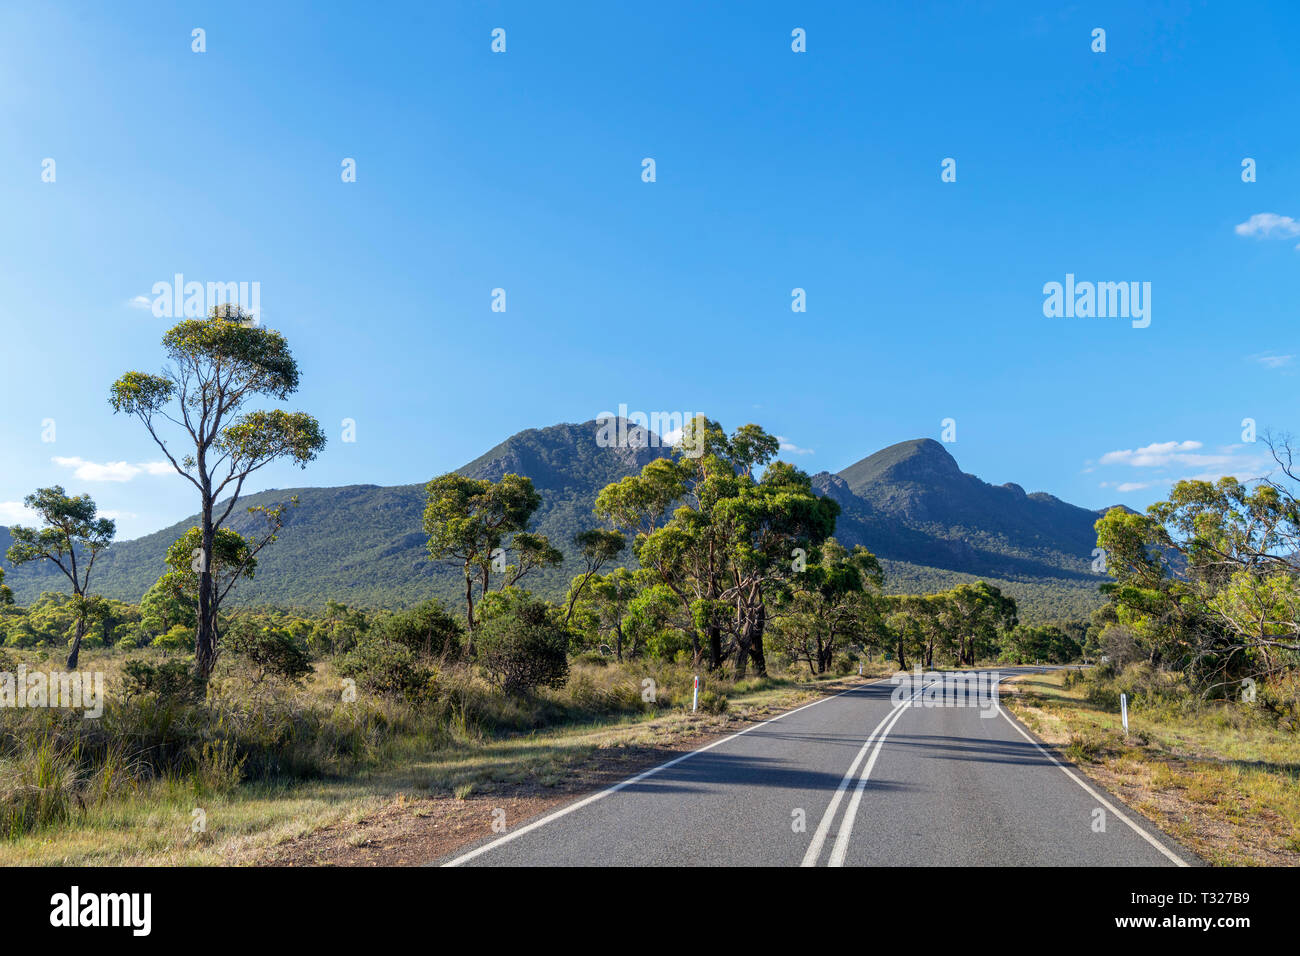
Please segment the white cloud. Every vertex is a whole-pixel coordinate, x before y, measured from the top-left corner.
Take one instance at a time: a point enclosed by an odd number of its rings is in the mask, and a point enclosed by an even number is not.
[[[816,453],[813,449],[802,448],[787,439],[783,436],[776,436],[779,443],[779,450],[785,452],[795,455],[806,455]]]
[[[1234,228],[1237,234],[1243,236],[1251,236],[1263,239],[1289,239],[1300,235],[1300,223],[1293,218],[1272,213],[1258,213],[1253,215],[1245,222],[1239,224]]]
[[[128,482],[140,474],[161,475],[173,470],[171,464],[162,461],[133,464],[124,461],[100,463],[88,461],[78,457],[64,457],[56,456],[51,459],[57,466],[74,469],[74,477],[84,481],[93,481]]]
[[[1267,368],[1277,368],[1290,365],[1294,359],[1295,356],[1291,354],[1281,355],[1270,353],[1264,353],[1249,357],[1254,361]]]
[[[1275,239],[1288,240],[1300,236],[1300,223],[1292,217],[1269,213],[1258,213],[1251,216],[1249,220],[1234,227],[1237,235],[1265,239]],[[1300,243],[1295,248],[1300,251]]]
[[[1201,442],[1193,441],[1170,441],[1154,443],[1141,448],[1111,451],[1104,454],[1099,460],[1100,465],[1126,465],[1136,467],[1164,467],[1174,464],[1188,465],[1197,467],[1208,466],[1229,461],[1229,456],[1194,454],[1203,447]]]
[[[1111,488],[1122,493],[1126,493],[1141,490],[1166,483],[1166,481],[1118,482],[1101,482],[1100,487],[1107,488]]]
[[[127,305],[132,308],[145,309],[151,310],[153,301],[149,298],[143,295],[137,295],[127,301]]]
[[[1192,473],[1143,476],[1140,480],[1118,479],[1101,481],[1098,486],[1126,493],[1155,488],[1167,488],[1179,481],[1215,481],[1226,476],[1233,476],[1245,481],[1262,477],[1272,471],[1275,464],[1268,455],[1247,444],[1225,445],[1211,451],[1204,451],[1202,442],[1188,440],[1152,443],[1142,448],[1111,451],[1101,456],[1097,465],[1147,469],[1200,469]]]
[[[19,501],[2,501],[0,505],[0,523],[7,526],[16,524],[33,525],[37,523],[39,519],[35,513],[27,508]]]

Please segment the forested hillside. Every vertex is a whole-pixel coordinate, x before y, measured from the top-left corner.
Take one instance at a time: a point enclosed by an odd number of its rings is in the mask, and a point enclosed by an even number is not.
[[[1016,596],[1026,620],[1042,620],[1084,616],[1103,603],[1097,589],[1102,578],[1091,569],[1096,540],[1095,522],[1107,509],[1093,511],[1075,506],[1042,492],[1028,494],[1017,484],[992,485],[964,472],[942,444],[930,439],[917,439],[892,445],[834,474],[815,474],[813,486],[842,505],[835,536],[846,545],[863,544],[880,557],[887,571],[886,590],[899,593],[939,590],[983,578]]]
[[[814,475],[814,488],[842,505],[835,536],[844,545],[862,544],[879,556],[886,571],[886,590],[895,593],[935,591],[984,578],[1015,597],[1027,621],[1084,616],[1102,603],[1090,565],[1098,514],[1040,493],[1027,495],[1016,485],[993,486],[964,473],[942,445],[927,439],[893,445],[835,474]],[[259,527],[262,519],[247,515],[243,506],[273,506],[297,495],[299,506],[288,510],[279,539],[260,554],[257,575],[233,593],[240,604],[322,608],[328,599],[370,608],[408,608],[432,596],[456,602],[464,586],[454,567],[430,562],[421,525],[425,499],[424,483],[387,487],[370,485],[280,489],[247,496],[232,527],[242,532]],[[540,570],[528,579],[533,591],[558,599],[578,567],[571,543],[575,533],[598,524],[591,510],[598,492],[608,484],[635,473],[665,448],[601,447],[595,442],[596,421],[520,431],[457,471],[465,476],[497,480],[509,472],[529,476],[543,499],[532,527],[567,552],[565,566]],[[193,516],[147,536],[113,545],[96,566],[96,591],[119,600],[136,602],[163,572],[164,550],[195,522]],[[7,571],[17,601],[28,604],[43,590],[64,590],[67,581],[53,567],[27,566]],[[8,547],[8,530],[0,527],[0,546]]]
[[[233,592],[232,601],[247,605],[269,604],[321,608],[328,599],[369,608],[406,608],[433,597],[455,600],[464,588],[456,570],[429,560],[422,524],[426,486],[422,483],[389,487],[362,485],[327,488],[295,488],[266,491],[243,498],[230,526],[242,533],[262,528],[262,518],[247,514],[245,507],[277,505],[297,495],[298,507],[288,509],[278,540],[259,555],[256,577]],[[530,476],[543,498],[533,528],[566,549],[577,532],[597,524],[591,510],[596,493],[607,484],[635,472],[667,449],[602,448],[595,444],[596,422],[565,424],[519,432],[457,471],[465,476],[495,480],[509,472]],[[99,558],[95,572],[95,589],[107,597],[135,603],[162,573],[165,549],[196,522],[193,516],[145,537],[117,543]],[[8,569],[8,581],[19,603],[28,603],[45,590],[66,590],[66,578],[49,564]],[[577,566],[572,558],[561,568],[545,569],[527,580],[539,593],[560,596]],[[8,548],[8,528],[0,528],[0,544]]]

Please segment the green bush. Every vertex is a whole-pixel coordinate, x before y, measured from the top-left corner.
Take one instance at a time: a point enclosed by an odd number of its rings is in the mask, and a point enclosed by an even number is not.
[[[462,628],[458,620],[448,613],[437,600],[431,600],[412,609],[394,613],[383,619],[377,628],[382,638],[410,649],[420,654],[448,660],[459,657],[462,647]]]
[[[478,659],[494,682],[500,684],[507,693],[516,694],[530,693],[540,687],[562,687],[567,680],[569,671],[567,652],[570,636],[550,606],[524,592],[505,593],[491,607],[475,636]]]
[[[184,660],[167,660],[155,666],[142,659],[131,659],[124,663],[122,669],[125,693],[129,697],[147,694],[154,695],[163,700],[179,702],[194,701],[202,696],[204,688],[202,681],[196,676],[190,664]]]
[[[670,662],[690,659],[692,648],[689,636],[679,630],[671,629],[664,629],[652,633],[646,640],[646,654],[650,659]]]
[[[352,650],[336,659],[336,667],[342,675],[355,679],[360,687],[378,695],[414,700],[435,696],[436,672],[424,665],[409,647],[368,636]]]
[[[340,602],[327,600],[325,618],[313,623],[305,638],[308,649],[314,657],[318,658],[346,653],[354,648],[371,627],[364,611],[349,608]]]
[[[150,644],[154,647],[171,650],[183,650],[193,647],[195,638],[193,629],[178,623],[165,633],[157,636]]]
[[[4,642],[6,646],[17,648],[28,648],[36,645],[41,638],[27,620],[23,619],[10,626],[6,633]]]
[[[1118,712],[1120,708],[1120,701],[1119,692],[1108,683],[1093,683],[1087,689],[1086,698],[1089,703],[1105,711]]]
[[[249,622],[240,621],[223,638],[224,648],[251,669],[256,684],[267,678],[297,684],[314,671],[306,648],[285,629],[276,627],[259,627]]]
[[[1282,678],[1272,683],[1266,682],[1259,685],[1257,693],[1257,700],[1260,708],[1274,719],[1280,727],[1291,731],[1300,730],[1300,687],[1295,679]]]
[[[699,709],[709,714],[720,715],[726,712],[729,707],[729,701],[727,697],[712,690],[705,690],[699,696]]]

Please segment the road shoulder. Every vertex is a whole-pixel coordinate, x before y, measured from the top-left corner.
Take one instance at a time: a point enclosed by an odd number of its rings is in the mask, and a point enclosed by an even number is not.
[[[1003,706],[1009,716],[1062,762],[1104,794],[1117,801],[1134,819],[1192,865],[1298,865],[1300,853],[1286,848],[1287,832],[1285,813],[1268,806],[1244,784],[1242,775],[1271,772],[1265,768],[1235,767],[1228,761],[1170,747],[1157,731],[1138,728],[1136,715],[1126,740],[1116,715],[1102,713],[1063,692],[1058,674],[1022,674],[1003,682]]]
[[[307,832],[294,835],[249,854],[241,863],[277,866],[408,866],[443,861],[500,835],[492,826],[503,821],[511,831],[636,775],[787,712],[867,683],[871,678],[851,677],[786,688],[753,702],[738,700],[724,715],[676,714],[632,724],[614,724],[530,738],[530,744],[546,748],[548,736],[553,738],[556,766],[544,779],[531,773],[516,779],[493,779],[458,797],[400,790],[362,806],[348,806]]]

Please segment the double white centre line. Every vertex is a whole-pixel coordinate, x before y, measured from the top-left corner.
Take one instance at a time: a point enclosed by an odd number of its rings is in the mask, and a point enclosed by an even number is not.
[[[814,833],[801,864],[805,867],[816,866],[838,809],[852,779],[865,758],[866,762],[842,822],[828,862],[828,866],[843,866],[861,797],[879,754],[889,733],[914,699],[923,692],[923,685],[904,700],[895,705],[870,734],[841,781]]]

